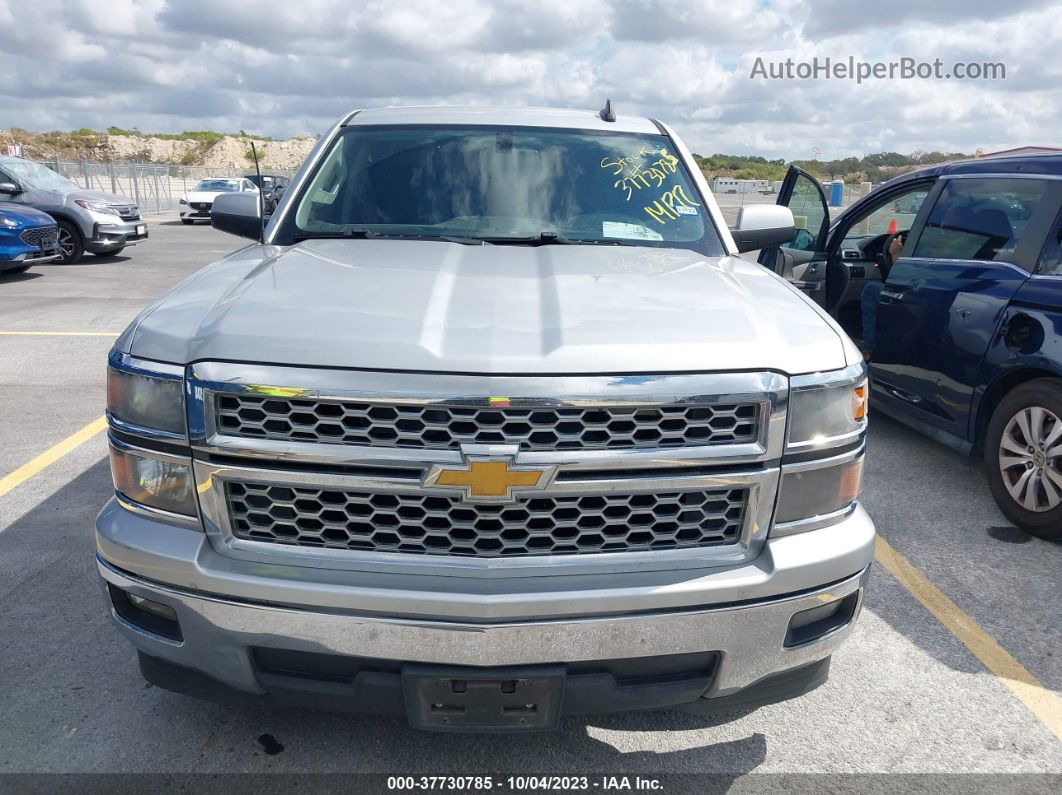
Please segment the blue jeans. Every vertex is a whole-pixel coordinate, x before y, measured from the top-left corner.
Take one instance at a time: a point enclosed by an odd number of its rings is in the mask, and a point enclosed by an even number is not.
[[[871,352],[875,346],[876,328],[876,321],[879,298],[884,286],[882,282],[875,281],[867,284],[862,292],[861,301],[863,328],[863,348]]]

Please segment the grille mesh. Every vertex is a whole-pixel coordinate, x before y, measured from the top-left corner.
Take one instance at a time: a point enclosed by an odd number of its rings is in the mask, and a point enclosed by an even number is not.
[[[554,554],[575,554],[703,547],[734,543],[739,537],[747,491],[743,489],[594,496],[536,497],[505,505],[465,503],[456,498],[430,495],[392,494],[233,482],[227,482],[226,495],[234,536],[242,539],[306,547],[480,557],[490,558]]]
[[[282,399],[252,395],[216,394],[217,429],[226,435],[322,443],[436,449],[458,449],[461,444],[517,444],[524,450],[603,449],[733,444],[754,441],[757,437],[758,406],[752,403],[576,408],[505,408],[441,405],[405,405],[307,399]]]
[[[58,230],[56,226],[43,226],[23,230],[20,234],[20,239],[28,245],[37,247],[42,250],[48,250],[56,247],[58,238]]]

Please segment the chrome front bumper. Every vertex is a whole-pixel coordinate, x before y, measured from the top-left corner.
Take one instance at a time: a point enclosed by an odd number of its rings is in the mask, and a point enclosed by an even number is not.
[[[423,581],[407,580],[405,592],[380,590],[381,578],[371,575],[345,586],[323,581],[322,572],[252,564],[237,575],[231,560],[210,561],[209,545],[198,547],[193,558],[168,570],[185,584],[167,585],[127,573],[114,558],[136,563],[137,556],[119,546],[141,536],[137,530],[154,523],[114,506],[100,515],[98,566],[103,580],[122,591],[174,608],[184,640],[176,642],[144,630],[111,612],[123,633],[142,653],[202,672],[231,687],[250,693],[263,693],[252,663],[252,648],[267,648],[460,666],[500,666],[616,659],[713,651],[720,653],[720,666],[706,697],[726,696],[769,676],[828,658],[850,632],[861,605],[873,551],[874,528],[862,508],[838,525],[768,542],[765,552],[754,563],[729,569],[634,576],[558,577],[558,582],[494,581],[495,585],[461,593],[457,578],[433,577],[436,593]],[[790,620],[795,613],[855,594],[859,601],[849,623],[818,639],[792,647],[785,646]],[[164,531],[178,536],[197,532],[159,524]],[[255,574],[268,574],[268,588],[255,587]],[[168,567],[162,559],[155,572],[162,577]],[[377,610],[386,603],[397,612]]]

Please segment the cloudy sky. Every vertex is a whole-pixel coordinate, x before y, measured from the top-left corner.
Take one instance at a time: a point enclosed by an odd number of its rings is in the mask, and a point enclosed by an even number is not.
[[[196,129],[241,130],[278,137],[321,132],[348,108],[395,104],[519,104],[598,108],[610,96],[619,111],[652,115],[672,122],[694,150],[796,158],[829,158],[888,150],[990,150],[1025,144],[1062,145],[1062,4],[1045,0],[621,0],[284,0],[0,0],[0,126],[38,130],[117,126],[152,131]],[[767,62],[849,58],[884,62],[907,56],[922,61],[1005,62],[1007,79],[991,81],[921,80],[750,80],[756,57]]]

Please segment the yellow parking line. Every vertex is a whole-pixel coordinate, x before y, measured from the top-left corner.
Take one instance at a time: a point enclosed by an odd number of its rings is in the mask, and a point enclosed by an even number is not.
[[[0,479],[0,498],[24,482],[94,437],[107,427],[106,417],[100,417],[12,472]]]
[[[117,337],[120,332],[80,332],[58,331],[0,331],[0,336],[72,336],[95,337]]]
[[[1011,690],[1014,694],[1058,739],[1062,740],[1062,699],[1041,683],[967,614],[952,601],[923,574],[879,535],[876,542],[876,558],[892,575],[996,676]]]

